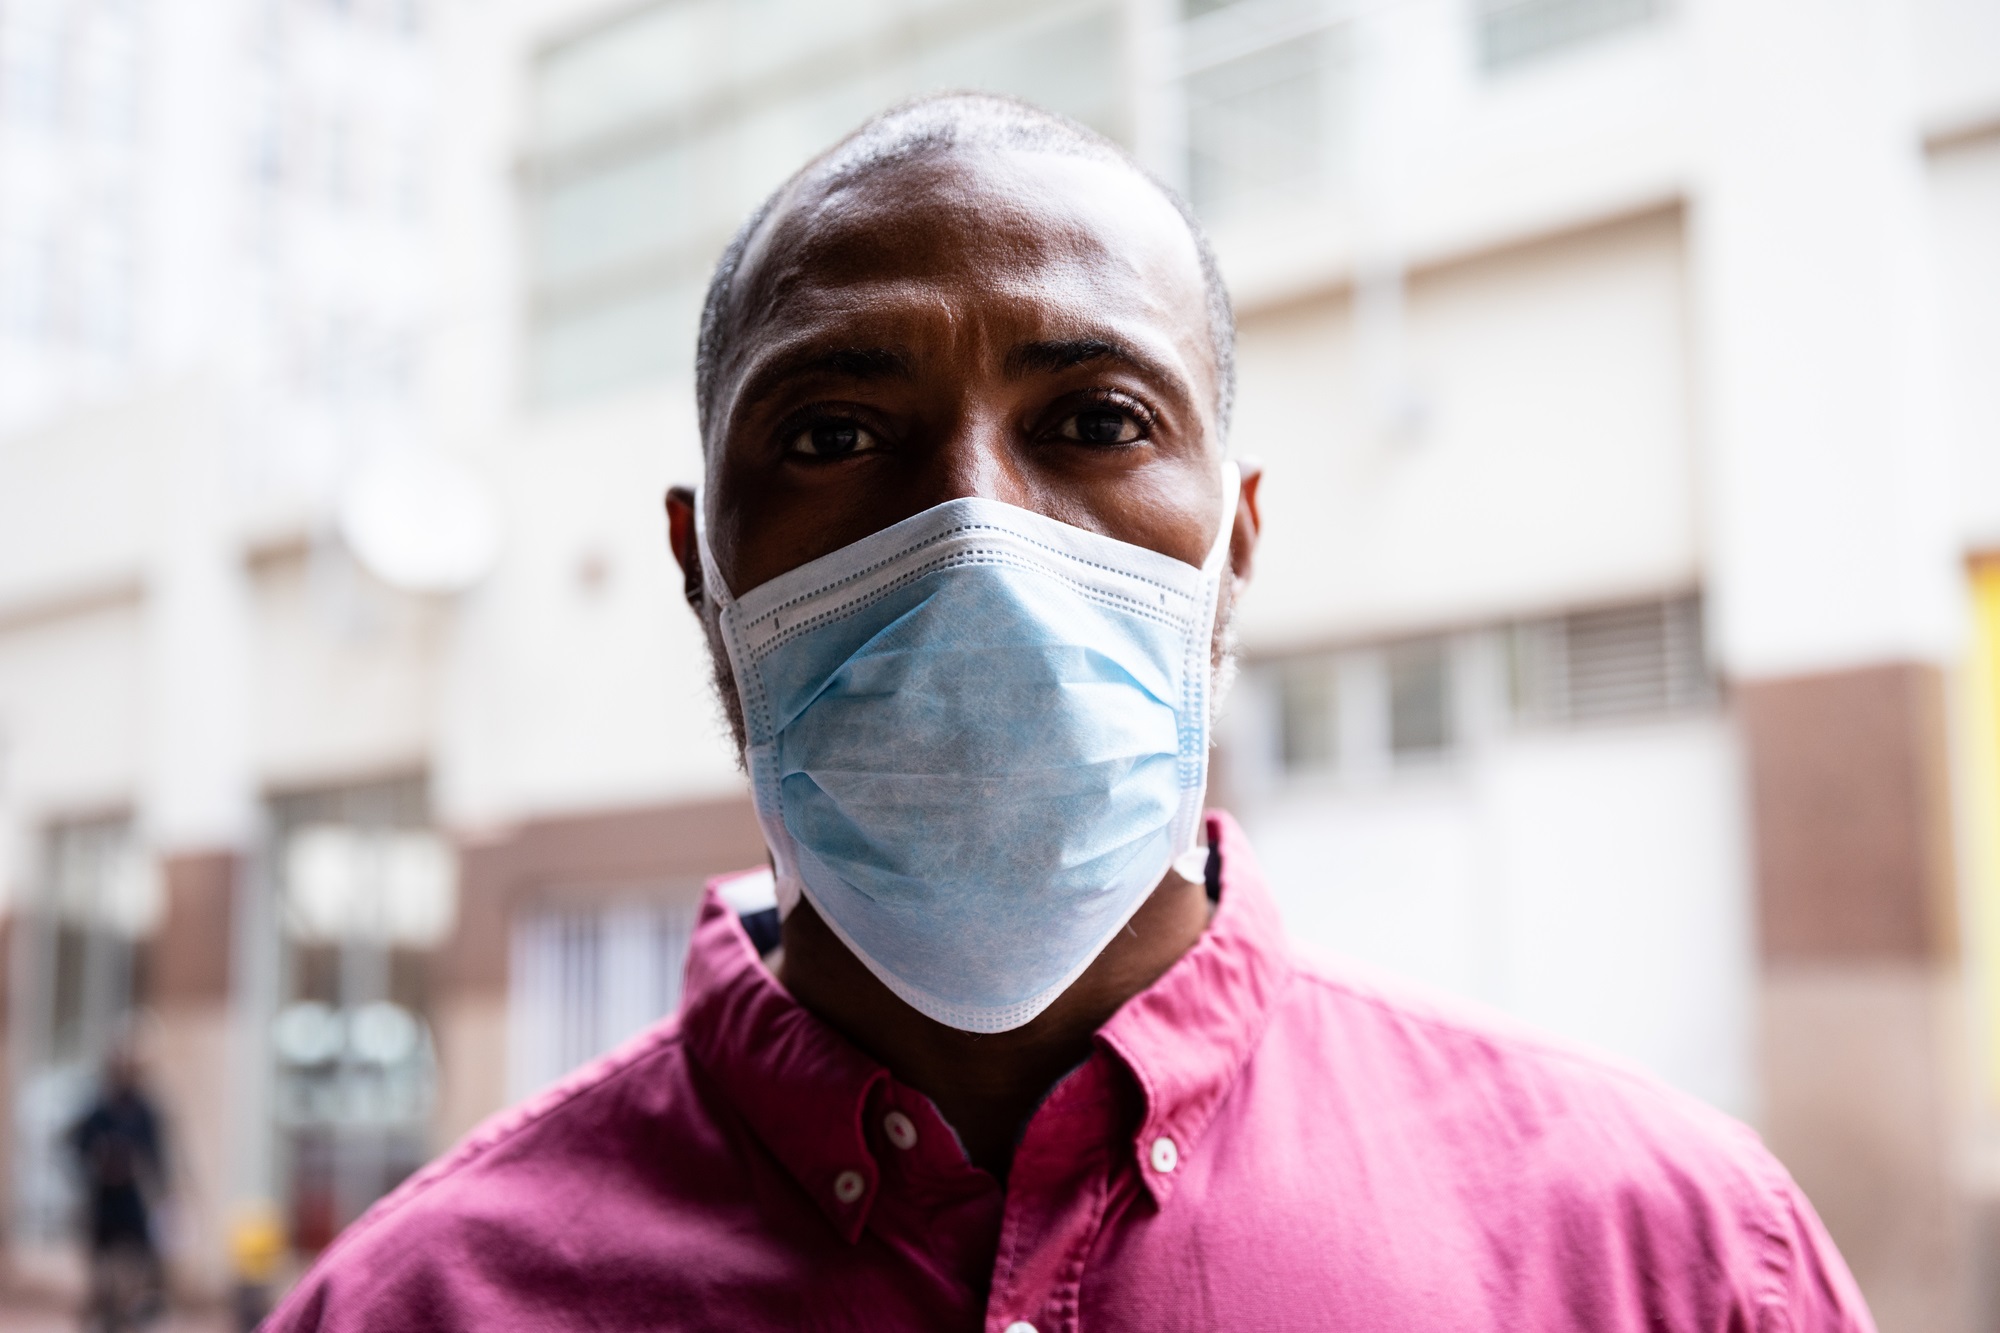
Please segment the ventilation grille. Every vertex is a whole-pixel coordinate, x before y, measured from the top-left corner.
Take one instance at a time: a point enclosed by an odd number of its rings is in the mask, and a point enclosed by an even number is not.
[[[1514,694],[1517,716],[1528,722],[1558,723],[1641,717],[1671,713],[1710,702],[1716,693],[1702,642],[1700,600],[1691,597],[1577,613],[1516,626],[1513,633]]]

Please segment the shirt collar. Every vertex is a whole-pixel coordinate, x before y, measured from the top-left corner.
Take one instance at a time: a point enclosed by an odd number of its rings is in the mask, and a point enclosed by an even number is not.
[[[1157,1204],[1164,1206],[1190,1155],[1201,1150],[1206,1129],[1265,1030],[1275,997],[1293,973],[1278,914],[1240,825],[1227,813],[1209,812],[1206,826],[1219,863],[1221,892],[1208,928],[1197,943],[1151,986],[1126,1003],[1098,1033],[1099,1044],[1115,1053],[1131,1072],[1146,1106],[1132,1144],[1139,1173]],[[1158,1150],[1162,1138],[1173,1146]]]
[[[682,1031],[691,1057],[714,1079],[756,1136],[817,1203],[833,1226],[851,1243],[858,1239],[882,1181],[865,1129],[868,1107],[890,1084],[888,1072],[796,1003],[763,965],[724,893],[735,875],[710,882],[690,948],[682,1014]],[[1278,918],[1241,828],[1226,814],[1210,813],[1206,826],[1220,865],[1220,899],[1203,937],[1153,984],[1123,1006],[1098,1033],[1099,1045],[1130,1071],[1145,1104],[1132,1145],[1141,1179],[1161,1207],[1171,1197],[1178,1163],[1201,1149],[1204,1131],[1264,1031],[1274,996],[1292,975]],[[1171,1139],[1173,1162],[1167,1164],[1156,1144]],[[863,1187],[857,1194],[842,1176],[856,1172]]]
[[[684,989],[681,1027],[690,1055],[716,1082],[758,1138],[810,1195],[849,1244],[858,1239],[880,1186],[879,1168],[867,1142],[863,1120],[871,1091],[890,1080],[887,1072],[791,999],[762,963],[735,912],[724,902],[721,891],[735,876],[724,876],[710,882],[691,942]],[[862,1188],[856,1192],[846,1174],[858,1174]]]

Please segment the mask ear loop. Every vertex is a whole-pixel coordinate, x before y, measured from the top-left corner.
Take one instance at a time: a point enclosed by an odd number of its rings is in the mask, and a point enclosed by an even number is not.
[[[1199,645],[1199,664],[1191,663],[1190,668],[1209,671],[1213,686],[1213,644],[1216,622],[1220,612],[1220,589],[1233,539],[1241,488],[1241,472],[1234,459],[1226,458],[1222,460],[1223,502],[1221,520],[1215,539],[1202,565],[1210,601],[1207,631]],[[1192,882],[1204,882],[1210,848],[1204,834],[1203,823],[1197,810],[1192,845],[1174,858],[1172,868],[1177,875]],[[1202,723],[1204,748],[1211,742],[1205,716]],[[1204,752],[1203,789],[1198,801],[1206,799],[1206,756]],[[1203,710],[1213,707],[1204,690]]]
[[[1213,544],[1202,565],[1204,574],[1215,574],[1226,559],[1231,546],[1241,491],[1241,471],[1235,459],[1223,458],[1221,466],[1221,475],[1223,486],[1223,502],[1221,523]]]
[[[746,729],[751,728],[750,703],[744,696],[743,683],[750,665],[739,648],[734,620],[735,601],[718,568],[707,537],[705,511],[705,485],[695,490],[694,509],[697,544],[704,586],[704,596],[712,599]],[[772,861],[773,890],[781,920],[788,916],[799,900],[802,893],[796,872],[792,867],[791,848],[781,822],[766,819],[759,801],[758,817]],[[746,766],[752,766],[746,753]]]
[[[704,596],[714,599],[719,610],[726,609],[734,603],[727,585],[720,576],[707,537],[705,511],[705,485],[695,488],[693,508],[699,561],[703,578]]]

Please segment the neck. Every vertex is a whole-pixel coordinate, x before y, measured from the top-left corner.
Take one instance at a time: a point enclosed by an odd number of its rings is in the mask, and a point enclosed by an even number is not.
[[[1195,943],[1207,924],[1210,906],[1202,884],[1169,872],[1134,916],[1077,981],[1034,1020],[1018,1028],[995,1034],[972,1034],[931,1020],[899,999],[849,951],[807,901],[801,901],[784,922],[778,978],[795,999],[888,1069],[898,1081],[927,1095],[959,1135],[972,1162],[1004,1180],[1018,1131],[1051,1086],[1090,1055],[1093,1034],[1129,999],[1147,987]]]

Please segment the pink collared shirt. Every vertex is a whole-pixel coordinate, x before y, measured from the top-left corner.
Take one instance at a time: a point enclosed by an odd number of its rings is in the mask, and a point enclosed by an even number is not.
[[[691,951],[683,1012],[523,1107],[498,1117],[378,1205],[337,1241],[266,1326],[278,1330],[1038,1330],[1820,1330],[1872,1328],[1849,1273],[1794,1184],[1745,1127],[1641,1075],[1300,959],[1289,950],[1243,834],[1227,816],[1210,816],[1221,869],[1219,905],[1201,942],[1100,1030],[1094,1055],[1053,1089],[1025,1127],[1005,1189],[968,1161],[934,1106],[796,1004],[761,964],[740,924],[711,888]]]

